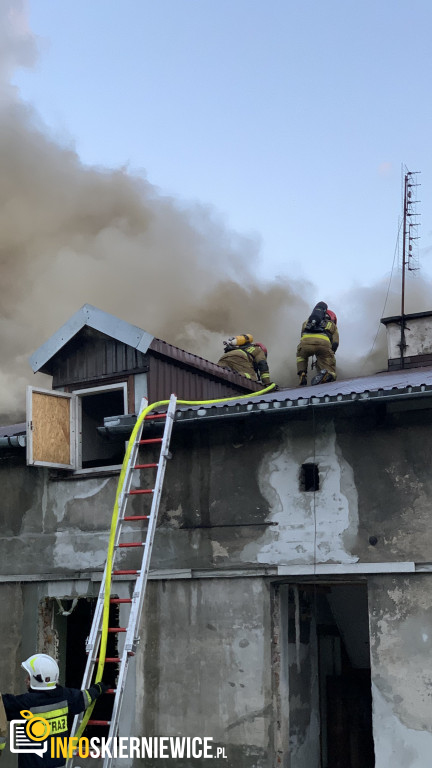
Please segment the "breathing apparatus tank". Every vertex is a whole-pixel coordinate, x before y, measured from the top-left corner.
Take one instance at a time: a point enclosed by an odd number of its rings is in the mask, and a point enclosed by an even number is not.
[[[247,344],[251,344],[253,342],[253,338],[252,334],[243,334],[237,336],[231,337],[228,341],[229,344],[233,346],[243,346]]]

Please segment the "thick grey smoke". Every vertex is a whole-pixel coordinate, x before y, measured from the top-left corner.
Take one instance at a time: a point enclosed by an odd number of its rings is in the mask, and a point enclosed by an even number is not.
[[[2,267],[2,289],[0,293],[1,368],[0,377],[0,409],[2,424],[22,416],[26,383],[38,383],[29,366],[27,357],[85,303],[90,303],[139,326],[157,336],[212,360],[218,360],[224,337],[248,331],[268,346],[271,372],[280,385],[295,384],[295,351],[301,323],[317,300],[325,299],[339,316],[342,340],[339,369],[348,376],[385,367],[382,340],[376,348],[377,357],[362,370],[363,360],[375,335],[386,285],[356,290],[337,307],[335,297],[319,295],[312,283],[300,283],[291,276],[264,283],[255,278],[260,242],[229,231],[209,206],[186,206],[164,195],[147,181],[118,170],[106,170],[83,166],[75,152],[52,140],[30,107],[22,103],[9,82],[14,67],[33,65],[37,45],[26,24],[25,7],[21,0],[0,0],[0,155],[3,159],[0,180],[0,255]]]

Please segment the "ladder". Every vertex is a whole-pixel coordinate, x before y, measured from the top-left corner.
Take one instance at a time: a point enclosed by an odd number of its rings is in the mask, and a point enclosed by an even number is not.
[[[128,576],[134,583],[132,598],[118,598],[110,596],[109,604],[130,604],[127,627],[109,628],[107,632],[119,632],[126,633],[120,657],[104,659],[108,663],[119,663],[119,670],[116,688],[107,691],[115,696],[110,720],[88,720],[88,725],[101,726],[109,726],[108,738],[117,736],[120,714],[126,682],[129,660],[135,654],[139,640],[138,632],[147,582],[167,460],[171,457],[169,447],[177,400],[176,395],[171,395],[166,413],[146,414],[135,434],[134,441],[124,473],[123,482],[118,497],[118,515],[114,538],[114,551],[109,572],[109,558],[105,567],[90,633],[86,645],[88,657],[81,688],[86,689],[92,684],[95,668],[99,661],[98,654],[100,645],[106,600],[106,585],[112,583],[112,578],[117,576],[123,579]],[[142,547],[142,561],[139,569],[115,568],[115,555],[125,549]],[[131,490],[133,471],[148,469],[157,469],[154,488],[142,488]],[[121,541],[123,524],[147,522],[145,540],[140,542]],[[137,495],[152,499],[150,512],[146,515],[126,515],[127,501]],[[163,437],[142,439],[143,422],[165,418]],[[160,457],[158,463],[139,463],[138,456],[141,446],[160,444]],[[75,716],[70,736],[75,736],[83,715]],[[143,398],[137,422],[147,406],[147,400]],[[106,756],[102,765],[106,768],[110,765],[112,758]]]

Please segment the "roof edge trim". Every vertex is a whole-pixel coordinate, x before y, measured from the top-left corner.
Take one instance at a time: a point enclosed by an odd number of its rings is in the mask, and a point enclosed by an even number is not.
[[[78,333],[86,326],[112,337],[123,343],[136,349],[144,354],[155,337],[142,329],[101,310],[91,304],[85,304],[57,331],[41,346],[30,356],[29,361],[34,373],[42,370],[51,359]]]

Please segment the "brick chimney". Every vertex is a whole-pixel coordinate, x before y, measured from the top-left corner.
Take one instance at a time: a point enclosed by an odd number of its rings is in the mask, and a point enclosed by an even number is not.
[[[381,319],[381,323],[386,326],[388,350],[388,370],[406,369],[432,365],[432,311],[416,313],[403,315],[403,325],[401,316],[395,316]]]

